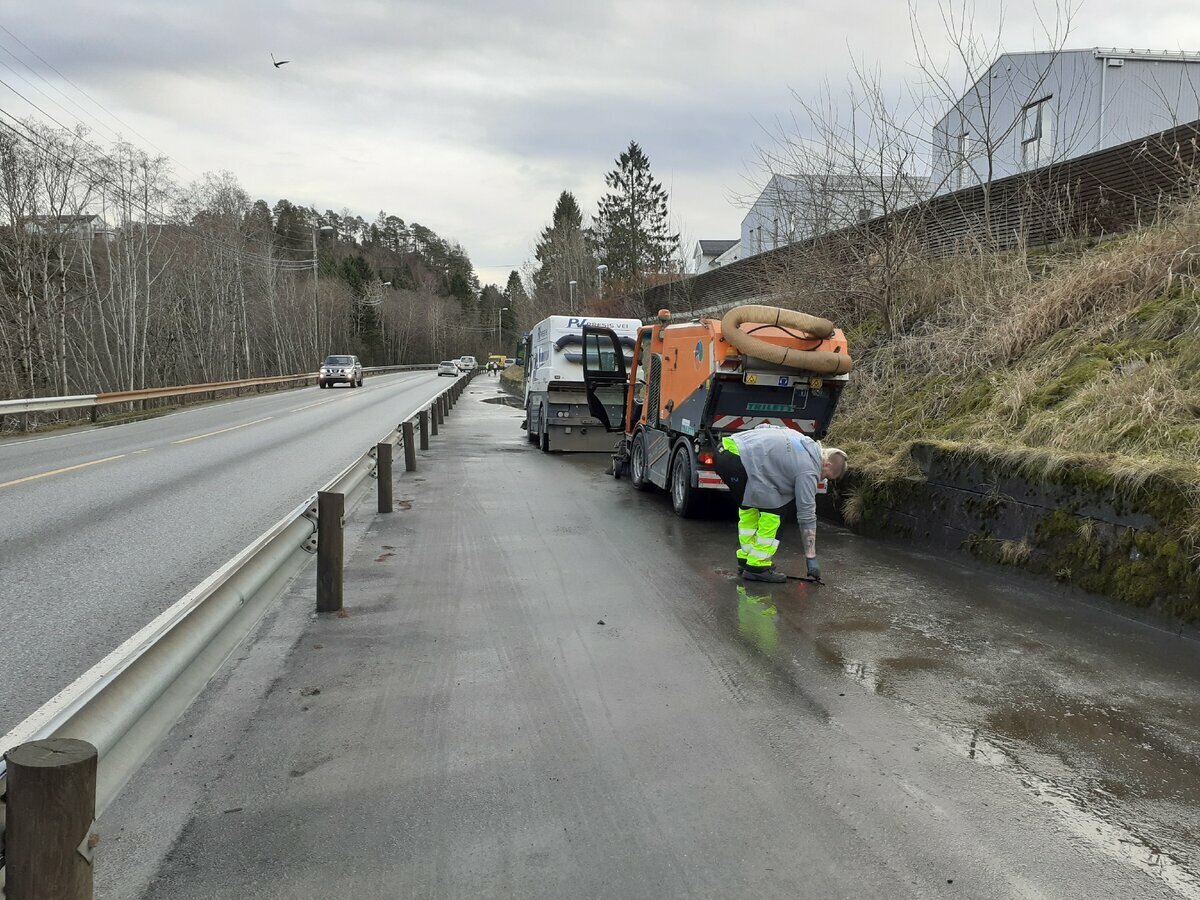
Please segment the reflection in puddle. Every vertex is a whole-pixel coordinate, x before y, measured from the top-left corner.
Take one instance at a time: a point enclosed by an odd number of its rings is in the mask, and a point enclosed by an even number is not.
[[[1200,878],[1170,853],[1145,841],[1124,825],[1109,820],[1087,807],[1087,798],[1074,796],[1068,789],[1039,776],[1020,762],[1014,748],[1007,748],[978,729],[966,729],[942,725],[937,728],[955,751],[973,761],[996,769],[1007,769],[1017,776],[1016,781],[1039,802],[1053,809],[1073,833],[1098,847],[1111,858],[1132,864],[1144,872],[1159,878],[1185,897],[1200,897]]]
[[[1129,706],[1071,694],[1031,673],[1028,662],[1009,663],[1011,645],[976,647],[967,657],[953,652],[938,656],[924,631],[917,633],[898,625],[882,640],[864,618],[822,623],[812,644],[817,656],[849,680],[916,710],[948,738],[955,751],[973,762],[1009,773],[1035,801],[1051,809],[1071,832],[1111,857],[1155,877],[1181,895],[1200,899],[1200,875],[1192,855],[1198,837],[1194,824],[1196,798],[1200,796],[1200,770],[1193,751],[1158,717]],[[1022,651],[1041,655],[1028,641],[1020,641]],[[908,655],[895,653],[908,645],[920,651]]]
[[[737,611],[738,628],[740,635],[764,653],[772,653],[777,649],[779,640],[777,619],[778,611],[770,594],[760,593],[749,593],[743,585],[737,585],[738,606]]]

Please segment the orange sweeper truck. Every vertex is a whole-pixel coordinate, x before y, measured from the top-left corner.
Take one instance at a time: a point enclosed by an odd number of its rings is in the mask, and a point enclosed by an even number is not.
[[[618,479],[627,474],[636,489],[662,488],[669,491],[676,514],[689,517],[715,492],[728,490],[714,468],[714,456],[723,436],[768,423],[795,429],[817,440],[825,436],[853,364],[844,334],[830,320],[772,306],[748,305],[732,309],[720,319],[706,318],[673,325],[669,311],[659,311],[657,323],[640,327],[628,371],[620,337],[610,328],[583,326],[585,386],[589,409],[608,431],[623,434],[613,454],[613,473]],[[620,408],[620,418],[610,415]]]

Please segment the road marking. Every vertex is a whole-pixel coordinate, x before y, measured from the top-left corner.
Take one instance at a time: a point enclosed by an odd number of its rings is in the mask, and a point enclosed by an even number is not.
[[[325,399],[289,410],[291,412],[301,411],[328,403],[334,402],[341,398],[331,397],[332,398]]]
[[[0,489],[18,485],[40,479],[77,470],[123,458],[128,454],[120,454],[57,469],[5,482],[0,484]]]
[[[80,430],[74,430],[65,433],[36,438],[20,440],[0,442],[0,449],[7,447],[52,440],[75,436],[81,433],[87,433],[86,431]]]
[[[260,419],[219,430],[175,441],[171,443],[176,445],[183,444],[200,439],[217,435],[229,432],[264,422],[274,418],[273,416],[268,416]]]

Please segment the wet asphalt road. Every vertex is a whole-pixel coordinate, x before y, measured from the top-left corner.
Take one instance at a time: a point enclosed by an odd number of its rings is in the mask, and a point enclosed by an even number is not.
[[[447,384],[428,371],[367,378],[362,389],[310,389],[255,396],[198,407],[151,420],[0,442],[0,734],[5,732],[236,553]]]
[[[137,804],[154,804],[173,786],[203,782],[172,824],[150,820],[165,852],[145,897],[462,897],[1200,897],[1200,644],[999,568],[921,554],[822,526],[818,543],[828,585],[743,586],[732,574],[733,521],[676,519],[665,496],[639,493],[606,475],[599,456],[543,455],[523,442],[517,411],[478,402],[496,389],[478,379],[415,477],[400,479],[398,514],[374,519],[349,567],[348,618],[279,624],[197,711],[130,790],[126,854],[146,856],[132,823],[150,831]],[[257,666],[264,695],[252,700],[245,685],[262,644],[286,663]],[[782,567],[801,570],[795,527],[783,534]],[[106,897],[144,896],[123,867]]]

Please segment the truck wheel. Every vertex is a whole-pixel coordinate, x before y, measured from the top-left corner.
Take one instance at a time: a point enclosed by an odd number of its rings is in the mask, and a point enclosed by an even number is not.
[[[682,445],[675,452],[671,468],[670,483],[670,490],[673,508],[678,517],[688,518],[695,515],[700,504],[697,496],[698,490],[691,485],[692,465],[691,454]]]
[[[647,467],[647,458],[644,434],[640,430],[633,440],[630,453],[630,480],[636,490],[645,491],[651,489],[654,485],[648,480]]]
[[[534,431],[533,424],[533,416],[532,411],[527,404],[525,411],[526,413],[526,420],[525,424],[527,435],[527,439],[528,443],[536,445],[539,441],[538,433]]]

